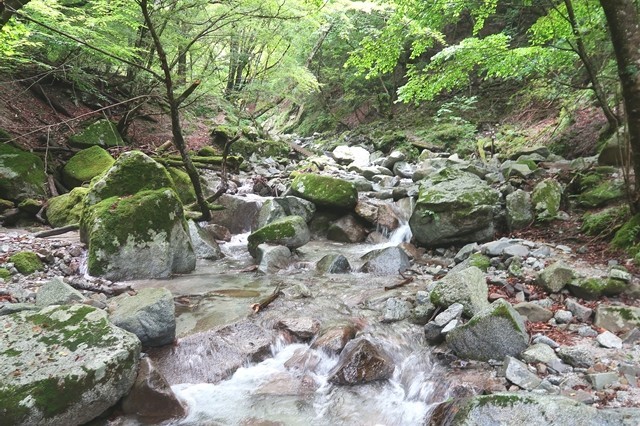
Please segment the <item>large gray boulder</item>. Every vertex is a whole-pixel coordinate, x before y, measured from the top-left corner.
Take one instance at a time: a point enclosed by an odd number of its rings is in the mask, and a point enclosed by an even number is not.
[[[364,255],[362,259],[366,261],[361,268],[361,272],[371,273],[377,275],[395,275],[403,272],[410,267],[410,259],[404,250],[398,247],[388,247],[383,249],[374,250]]]
[[[26,311],[0,317],[0,327],[3,331],[2,347],[0,357],[0,423],[8,425],[30,425],[63,426],[86,423],[101,414],[127,393],[135,379],[140,351],[140,342],[136,336],[111,324],[104,311],[85,305],[51,306],[36,312]]]
[[[233,234],[239,234],[260,228],[259,221],[259,213],[265,201],[264,198],[249,194],[242,196],[227,194],[223,194],[216,202],[226,209],[212,212],[212,222],[225,227]]]
[[[73,188],[89,182],[95,177],[107,171],[113,165],[115,161],[111,155],[105,150],[99,146],[95,146],[83,150],[75,154],[66,164],[62,173],[64,182],[68,187]]]
[[[249,235],[248,240],[248,249],[250,254],[255,258],[257,254],[257,247],[261,244],[265,243],[275,245],[283,245],[290,249],[294,249],[302,246],[310,241],[310,231],[304,219],[299,216],[286,216],[266,225]]]
[[[527,348],[529,339],[524,322],[521,317],[507,301],[500,299],[493,303],[486,309],[472,317],[467,323],[452,330],[447,336],[446,341],[451,348],[459,357],[483,361],[494,359],[501,360],[508,355],[516,357]]]
[[[173,189],[165,188],[157,190],[143,191],[127,197],[113,196],[85,209],[82,218],[80,232],[81,240],[88,244],[88,271],[91,275],[104,277],[115,281],[148,278],[163,278],[175,273],[189,273],[195,268],[196,258],[186,222],[183,215],[183,206]]]
[[[349,342],[340,355],[338,362],[328,374],[330,382],[340,385],[354,385],[366,383],[379,380],[385,380],[390,378],[394,369],[393,361],[382,349],[376,346],[366,339],[362,339]]]
[[[164,288],[146,288],[138,291],[136,295],[132,296],[125,293],[110,300],[109,304],[111,308],[110,319],[113,324],[136,335],[144,346],[160,346],[174,342],[176,325],[173,297],[170,291]]]
[[[599,410],[568,397],[553,395],[543,395],[532,393],[495,393],[488,395],[482,395],[464,400],[456,400],[449,402],[439,410],[442,414],[455,406],[447,423],[456,426],[530,425],[543,426],[570,425],[581,426],[629,426],[638,424],[640,409],[613,409]]]
[[[475,315],[488,307],[488,288],[486,281],[485,275],[478,267],[472,266],[457,272],[452,272],[447,275],[441,280],[437,282],[430,295],[430,299],[433,304],[442,308],[446,308],[455,303],[461,303],[464,308],[463,312],[468,317]]]
[[[212,234],[195,222],[189,219],[188,224],[190,237],[192,242],[195,254],[198,259],[218,260],[224,257],[224,255]]]
[[[493,189],[475,175],[450,169],[445,169],[436,175],[422,182],[417,202],[409,222],[414,238],[422,245],[429,247],[436,247],[454,244],[462,244],[490,239],[494,235],[493,212],[499,198],[498,192]]]
[[[266,200],[259,211],[257,219],[257,226],[262,227],[282,217],[295,215],[302,217],[307,223],[311,221],[316,210],[315,205],[310,201],[294,196],[287,196],[283,197],[278,197]]]

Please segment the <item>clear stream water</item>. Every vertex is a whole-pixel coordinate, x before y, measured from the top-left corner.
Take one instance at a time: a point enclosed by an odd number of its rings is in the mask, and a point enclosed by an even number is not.
[[[259,363],[247,362],[229,378],[217,383],[173,383],[172,390],[188,405],[188,416],[165,424],[176,425],[424,425],[436,404],[446,399],[448,386],[442,372],[433,361],[429,348],[424,342],[422,328],[403,321],[389,324],[381,322],[379,317],[387,298],[395,296],[411,296],[427,282],[418,280],[409,286],[391,291],[384,291],[384,286],[398,282],[402,277],[378,277],[363,273],[316,275],[313,264],[328,253],[340,253],[348,258],[354,270],[360,266],[362,255],[381,246],[368,244],[345,244],[328,241],[312,241],[298,250],[298,262],[287,270],[271,275],[239,272],[254,262],[246,251],[246,234],[233,236],[232,241],[221,246],[226,256],[224,260],[213,262],[201,261],[194,273],[165,280],[149,280],[132,282],[135,288],[162,286],[172,291],[178,300],[194,300],[183,296],[209,294],[195,303],[177,304],[177,335],[182,337],[228,324],[250,315],[251,304],[271,293],[276,286],[288,287],[303,283],[311,292],[313,297],[291,300],[281,297],[281,314],[311,316],[324,324],[344,320],[354,320],[362,325],[358,337],[363,336],[383,348],[393,359],[395,366],[393,377],[389,380],[354,386],[338,386],[328,382],[328,373],[339,358],[311,348],[306,344],[286,341],[277,337],[271,346],[271,355]],[[408,225],[404,224],[390,236],[387,246],[406,241],[411,237]],[[175,359],[175,366],[188,365],[190,361],[184,354]],[[138,424],[134,419],[120,419],[120,424]],[[253,317],[261,322],[260,314]]]

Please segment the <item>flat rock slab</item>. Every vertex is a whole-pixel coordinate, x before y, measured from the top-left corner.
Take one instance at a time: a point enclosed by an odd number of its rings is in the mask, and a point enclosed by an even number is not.
[[[10,425],[61,425],[82,424],[96,417],[118,401],[130,388],[136,376],[141,343],[136,336],[111,324],[104,311],[85,305],[51,306],[36,312],[26,311],[0,317],[0,329],[3,333],[0,346],[0,423]]]
[[[267,329],[253,323],[249,320],[243,320],[218,329],[191,335],[180,339],[176,345],[150,349],[148,352],[160,373],[164,376],[170,385],[185,383],[216,383],[227,378],[247,361],[260,361],[270,354],[270,347],[276,336],[276,331]]]

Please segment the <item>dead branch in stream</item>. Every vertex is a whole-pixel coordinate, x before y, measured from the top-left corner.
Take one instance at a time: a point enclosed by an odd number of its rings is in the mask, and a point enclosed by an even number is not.
[[[71,231],[75,231],[79,229],[79,224],[72,224],[63,227],[55,228],[50,230],[38,232],[33,236],[37,238],[42,238],[52,236],[63,234]]]
[[[384,289],[385,291],[392,290],[397,288],[402,287],[414,281],[414,277],[402,277],[405,279],[396,284],[389,286],[385,286]]]
[[[283,293],[280,291],[280,287],[278,284],[278,286],[274,292],[259,302],[252,305],[251,308],[255,314],[256,313],[257,313],[264,309],[281,295]]]
[[[102,293],[109,296],[116,296],[126,292],[136,292],[131,286],[127,285],[117,285],[107,286],[100,284],[96,284],[89,282],[84,279],[80,277],[69,277],[65,278],[65,282],[75,289],[89,291],[93,292]]]

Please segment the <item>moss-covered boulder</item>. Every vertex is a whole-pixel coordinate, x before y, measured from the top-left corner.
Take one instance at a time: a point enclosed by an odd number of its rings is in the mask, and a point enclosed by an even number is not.
[[[358,195],[356,187],[351,183],[341,179],[316,174],[304,173],[296,176],[292,182],[291,189],[294,195],[312,202],[318,206],[331,208],[344,209],[351,209],[355,207],[358,199]]]
[[[125,144],[117,129],[116,124],[108,120],[98,120],[87,127],[81,132],[71,136],[69,139],[70,145],[81,148],[88,148],[97,145],[105,148],[119,146],[124,146]]]
[[[611,305],[602,303],[597,306],[594,323],[597,327],[601,327],[614,333],[626,332],[631,330],[634,328],[640,328],[640,308],[638,307],[626,305]]]
[[[65,184],[69,187],[73,188],[89,182],[95,177],[105,172],[113,165],[115,161],[111,155],[105,150],[99,146],[94,146],[83,150],[74,155],[67,163],[63,169],[63,179]]]
[[[86,423],[99,415],[127,393],[135,379],[141,343],[136,336],[112,325],[104,311],[85,305],[51,306],[38,311],[26,311],[0,317],[0,329],[4,330],[0,355],[0,423],[10,425],[36,425],[59,426]]]
[[[268,224],[249,235],[248,240],[248,249],[250,254],[256,258],[258,245],[265,243],[276,245],[283,245],[291,249],[294,249],[302,246],[310,241],[310,231],[304,219],[299,216],[286,216]]]
[[[88,192],[88,188],[80,187],[76,187],[69,193],[65,194],[49,199],[46,212],[49,223],[54,227],[60,227],[80,223],[83,207],[83,202],[84,198]]]
[[[534,188],[532,195],[532,200],[537,219],[541,221],[552,220],[556,218],[559,212],[563,193],[563,189],[559,182],[553,179],[545,179],[537,184]]]
[[[21,201],[17,206],[20,211],[28,215],[35,216],[41,209],[44,202],[28,198]]]
[[[172,179],[164,166],[139,151],[132,151],[122,154],[105,174],[92,181],[89,192],[85,198],[84,205],[90,206],[111,197],[132,195],[144,190],[155,190],[163,188],[174,188]]]
[[[463,244],[490,239],[494,235],[493,212],[500,194],[475,175],[450,169],[445,169],[436,175],[424,180],[421,185],[417,202],[409,222],[413,235],[418,243],[427,247],[439,247],[452,244]]]
[[[492,359],[501,360],[508,355],[516,357],[527,348],[529,339],[523,319],[509,302],[499,298],[484,310],[476,314],[465,324],[450,331],[447,335],[446,340],[450,348],[461,358],[485,361]]]
[[[640,238],[640,214],[636,214],[624,223],[616,233],[611,242],[613,247],[629,250],[633,248],[636,253],[640,250],[637,246]]]
[[[104,277],[113,280],[122,280],[144,278],[158,278],[167,277],[173,273],[189,273],[195,268],[195,255],[184,216],[182,204],[172,189],[163,188],[156,190],[142,191],[134,195],[121,197],[113,196],[85,209],[82,216],[80,234],[82,241],[88,244],[88,271],[91,275]]]
[[[0,279],[7,281],[9,280],[11,276],[11,272],[8,269],[4,268],[0,268]]]
[[[15,204],[12,201],[3,199],[0,198],[0,213],[2,213],[8,210],[15,208]]]
[[[572,294],[580,298],[590,300],[594,300],[604,296],[614,296],[622,293],[628,288],[628,284],[625,281],[613,278],[599,278],[594,277],[590,278],[582,278],[574,279],[567,287]]]
[[[580,194],[577,198],[578,203],[581,207],[590,208],[599,207],[621,199],[625,196],[623,182],[620,182],[611,180],[607,180]]]
[[[21,201],[28,198],[42,199],[46,196],[45,185],[47,179],[44,170],[44,165],[40,157],[28,152],[23,151],[6,144],[0,144],[0,198],[12,201]]]
[[[9,257],[9,262],[13,263],[15,267],[21,274],[28,275],[33,273],[44,269],[44,265],[40,259],[37,254],[31,251],[23,251],[15,254]]]
[[[174,167],[168,167],[167,170],[179,197],[183,204],[187,205],[192,203],[196,201],[196,197],[194,188],[190,178],[188,174],[184,171]]]
[[[583,215],[583,223],[581,227],[581,231],[593,236],[602,235],[608,235],[612,234],[620,228],[625,218],[629,216],[629,209],[628,205],[621,205],[607,208],[601,211],[595,212],[588,212]]]
[[[556,395],[544,395],[532,393],[505,393],[474,396],[468,399],[448,401],[436,409],[433,419],[443,418],[447,420],[443,423],[439,423],[436,419],[436,424],[449,424],[455,426],[512,425],[530,425],[543,426],[566,425],[627,425],[636,424],[640,411],[625,409],[620,410],[612,409],[599,410],[595,408],[568,397]]]

